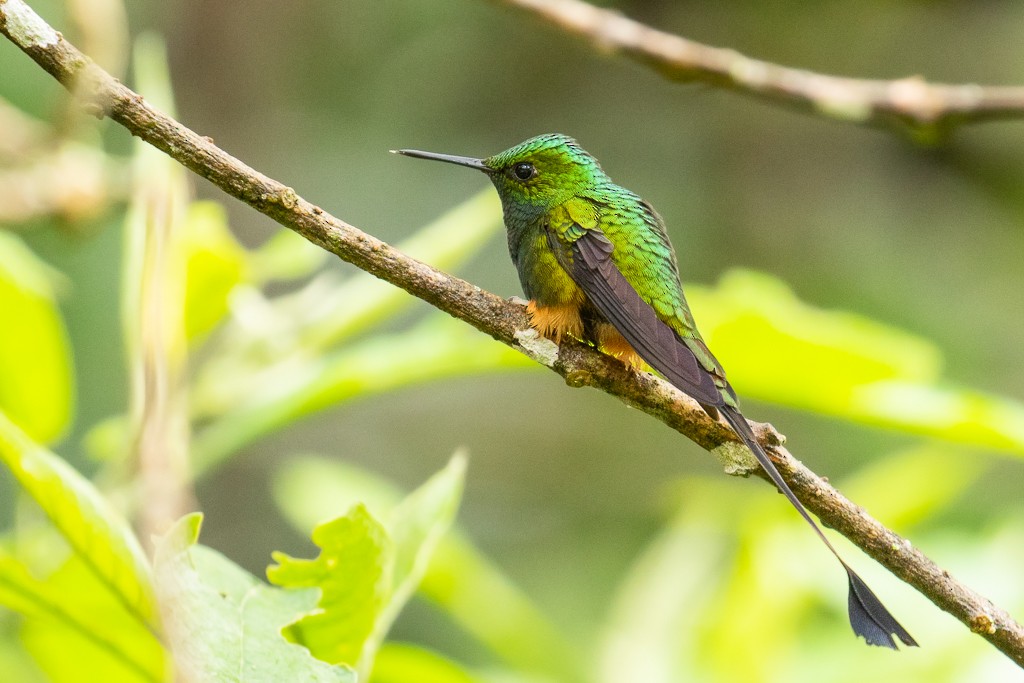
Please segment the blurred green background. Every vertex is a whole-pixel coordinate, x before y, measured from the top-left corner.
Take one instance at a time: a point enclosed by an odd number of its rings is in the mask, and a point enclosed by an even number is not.
[[[1020,295],[1024,288],[1024,143],[1016,121],[962,127],[938,145],[921,146],[901,135],[799,114],[706,86],[676,84],[639,65],[608,55],[493,1],[336,0],[332,2],[126,0],[126,24],[118,25],[118,2],[31,3],[65,34],[132,84],[125,48],[145,30],[165,39],[179,120],[338,217],[394,244],[486,187],[479,175],[394,157],[386,151],[400,146],[484,157],[540,132],[567,132],[599,158],[611,177],[650,200],[667,220],[684,276],[713,317],[715,285],[737,267],[773,276],[810,308],[847,311],[921,339],[922,361],[946,391],[999,402],[1009,431],[1020,435],[1024,377]],[[725,479],[715,460],[656,421],[598,392],[569,390],[553,373],[529,371],[502,357],[500,375],[443,370],[435,380],[354,397],[247,443],[197,482],[197,499],[206,516],[202,540],[261,576],[273,549],[309,555],[308,531],[291,527],[273,496],[298,456],[344,461],[410,489],[442,467],[456,447],[467,447],[471,460],[458,524],[581,652],[594,680],[864,680],[869,676],[928,681],[1010,680],[1020,672],[991,647],[849,546],[845,554],[923,646],[898,655],[859,645],[847,631],[841,577],[793,512],[762,482]],[[1024,613],[1019,571],[1024,537],[1020,440],[1001,445],[974,432],[944,440],[939,427],[897,428],[881,415],[838,415],[798,389],[744,385],[745,365],[773,362],[738,348],[730,370],[750,418],[775,423],[794,454],[969,585],[1012,612]],[[60,275],[53,277],[74,360],[74,419],[54,449],[86,474],[105,471],[85,444],[95,425],[125,411],[129,379],[118,308],[131,138],[117,125],[80,116],[54,81],[6,41],[0,43],[0,98],[48,126],[30,149],[1,152],[8,189],[32,157],[53,170],[54,186],[78,179],[74,196],[0,214],[0,222]],[[917,73],[933,81],[1013,84],[1024,74],[1024,6],[1010,2],[634,2],[602,3],[656,27],[781,64],[858,77],[895,78]],[[427,601],[412,602],[393,633],[485,671],[494,655]],[[506,297],[522,293],[497,229],[474,257],[451,261],[459,276]],[[242,245],[255,248],[278,233],[277,225],[192,177],[194,195],[225,204],[231,230]],[[376,328],[359,330],[353,344],[414,327],[430,308],[417,301]],[[13,520],[15,484],[0,473],[0,515]],[[69,139],[86,149],[79,164],[53,161]],[[268,282],[268,300],[300,290],[303,281]],[[356,270],[329,258],[320,268],[339,281]],[[215,354],[218,332],[193,357],[195,368]],[[278,330],[265,318],[258,332],[272,341]],[[232,301],[233,314],[261,309]],[[734,639],[742,639],[743,662],[736,661]]]

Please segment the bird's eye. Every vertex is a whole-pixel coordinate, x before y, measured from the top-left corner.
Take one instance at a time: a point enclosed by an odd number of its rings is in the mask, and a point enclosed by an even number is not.
[[[526,181],[531,179],[537,175],[536,167],[532,164],[527,162],[521,162],[514,165],[512,171],[513,175],[518,179],[522,181]]]

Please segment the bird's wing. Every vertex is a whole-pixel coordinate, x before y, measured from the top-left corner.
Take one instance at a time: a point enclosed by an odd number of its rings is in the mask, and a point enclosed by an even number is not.
[[[725,398],[727,404],[738,405],[736,394],[726,379],[725,372],[700,335],[679,281],[679,273],[674,250],[670,242],[666,226],[663,220],[650,203],[631,193],[636,202],[632,209],[635,216],[642,220],[648,229],[639,233],[642,238],[638,245],[647,257],[643,262],[653,265],[658,278],[665,283],[661,290],[663,298],[654,302],[662,320],[668,312],[663,308],[667,303],[671,308],[671,316],[667,322],[680,336],[683,342],[695,355],[699,363],[712,377]],[[613,218],[606,221],[607,229],[617,227],[620,221]],[[635,275],[623,272],[629,282],[635,283]],[[628,234],[635,239],[637,235],[635,231]],[[611,241],[619,243],[612,234]]]
[[[671,327],[660,319],[652,306],[643,300],[612,260],[613,245],[598,228],[580,230],[571,240],[559,241],[558,248],[562,250],[570,276],[583,291],[594,306],[619,332],[643,359],[675,386],[702,404],[713,407],[723,405],[725,400],[711,373],[700,364],[694,353]]]

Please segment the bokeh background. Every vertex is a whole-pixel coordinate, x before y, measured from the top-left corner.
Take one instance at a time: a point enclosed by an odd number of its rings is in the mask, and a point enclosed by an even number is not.
[[[144,31],[164,39],[179,120],[338,217],[395,244],[487,186],[480,175],[389,155],[398,146],[485,157],[539,132],[567,132],[598,157],[611,177],[652,201],[668,222],[685,282],[710,293],[725,273],[742,267],[781,280],[809,307],[850,312],[923,340],[941,356],[942,386],[998,398],[1015,420],[1024,396],[1024,230],[1024,144],[1019,121],[965,126],[934,142],[794,112],[700,84],[678,84],[488,0],[280,2],[107,0],[101,3],[32,3],[45,17],[130,83],[127,50]],[[714,459],[658,422],[596,391],[568,389],[554,374],[511,365],[492,372],[461,373],[342,400],[242,445],[197,482],[196,499],[206,515],[202,540],[261,576],[273,549],[309,555],[314,547],[281,509],[284,474],[299,459],[348,463],[410,489],[436,471],[462,446],[471,456],[459,526],[580,653],[589,680],[892,680],[948,681],[1024,679],[1010,661],[848,545],[845,553],[921,643],[921,649],[897,654],[863,647],[848,634],[841,576],[795,514],[763,482],[727,479]],[[1024,524],[1020,444],[995,447],[984,438],[945,439],[926,428],[898,429],[846,418],[792,408],[760,388],[743,404],[748,417],[776,424],[796,455],[968,584],[1012,612],[1024,613],[1020,573]],[[53,185],[81,181],[73,198],[2,214],[3,225],[59,274],[59,306],[74,356],[74,417],[52,447],[84,473],[105,473],[88,446],[96,426],[124,413],[130,387],[118,307],[131,139],[114,123],[83,120],[54,81],[6,41],[0,44],[0,98],[48,128],[31,154],[43,161],[68,138],[89,151],[78,166],[54,164]],[[1024,6],[1011,2],[678,2],[636,0],[604,3],[655,27],[782,64],[859,77],[1012,84],[1024,73]],[[500,668],[494,654],[429,601],[411,603],[393,632],[483,672]],[[451,265],[461,277],[506,297],[521,293],[499,229],[472,256]],[[193,194],[223,204],[236,240],[253,249],[279,232],[272,222],[193,177]],[[431,312],[414,301],[355,340],[406,330]],[[0,473],[0,515],[15,519],[15,484]],[[8,190],[30,153],[14,151],[4,159]],[[356,271],[331,258],[318,267],[340,280]],[[300,280],[264,286],[270,298],[302,289]]]

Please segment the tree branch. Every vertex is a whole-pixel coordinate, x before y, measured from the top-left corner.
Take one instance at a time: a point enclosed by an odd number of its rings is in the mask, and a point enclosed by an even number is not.
[[[1024,118],[1024,86],[982,86],[971,84],[957,85],[930,83],[918,75],[896,80],[857,79],[823,74],[784,66],[748,57],[734,50],[706,45],[647,26],[613,11],[596,7],[582,0],[492,0],[529,13],[552,24],[562,31],[580,36],[602,51],[622,54],[651,67],[670,79],[689,82],[696,81],[732,90],[773,103],[782,103],[800,110],[858,124],[906,130],[918,137],[931,140],[963,123],[1002,119]]]
[[[530,329],[524,308],[411,258],[302,199],[291,189],[249,167],[150,105],[144,99],[98,67],[50,27],[21,0],[0,0],[0,31],[72,92],[87,100],[85,107],[96,116],[106,115],[227,193],[345,260],[401,288],[553,369],[572,387],[596,387],[653,416],[706,449],[725,455],[735,450],[735,437],[729,428],[710,419],[695,402],[652,374],[631,372],[620,363],[588,347],[568,342],[557,348]],[[781,444],[783,438],[768,425],[759,425],[759,437],[798,498],[828,526],[833,527],[900,578],[968,626],[1017,663],[1024,666],[1024,630],[1008,613],[957,581],[902,538],[885,527],[796,460]],[[744,465],[741,473],[752,471]]]

